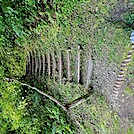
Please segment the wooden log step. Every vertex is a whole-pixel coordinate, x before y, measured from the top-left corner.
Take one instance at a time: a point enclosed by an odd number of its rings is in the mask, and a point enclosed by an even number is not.
[[[88,58],[87,65],[87,69],[86,73],[87,71],[86,84],[86,89],[88,89],[90,84],[91,84],[91,80],[93,69],[93,63],[91,57],[91,53]]]
[[[34,49],[35,59],[35,68],[34,66],[35,70],[35,76],[38,76],[38,51]]]
[[[32,76],[33,70],[32,66],[33,66],[32,51],[29,51],[30,60],[29,71],[29,75]]]
[[[78,46],[77,61],[77,83],[79,83],[80,79],[80,46]]]
[[[59,83],[62,84],[62,62],[61,51],[59,51]]]
[[[52,73],[53,79],[55,82],[56,78],[56,65],[55,52],[53,52],[52,57]]]
[[[70,54],[71,48],[68,48],[67,51],[67,71],[68,81],[71,81],[71,77],[70,64]]]
[[[46,57],[44,53],[42,55],[42,65],[43,63],[42,68],[42,77],[45,77],[46,72],[45,74],[46,64],[45,66],[46,62],[46,58],[45,60]]]
[[[40,79],[41,76],[41,72],[42,64],[41,60],[42,58],[40,52],[38,54],[38,64],[39,68],[38,66],[39,70],[38,68],[38,75]]]
[[[48,78],[54,81],[54,82],[58,82],[59,84],[63,84],[67,82],[67,81],[72,82],[83,85],[84,84],[87,89],[90,83],[91,83],[91,79],[93,64],[91,58],[91,56],[89,56],[89,51],[88,54],[84,52],[87,50],[86,47],[84,51],[82,51],[81,45],[78,45],[77,48],[69,48],[66,50],[57,50],[47,51],[47,53],[41,50],[40,51],[37,49],[33,49],[33,51],[27,51],[27,62],[26,67],[27,71],[26,74],[32,76],[32,75],[36,76],[36,78],[40,77],[45,79]]]
[[[30,65],[31,67],[30,55],[29,51],[26,49],[27,54],[27,58],[26,69],[26,76],[29,76],[31,71],[30,68],[31,68]]]
[[[51,69],[50,65],[51,67],[50,62],[50,53],[48,51],[47,56],[47,64],[48,76],[50,78],[51,73]]]
[[[34,51],[30,51],[31,59],[31,76],[34,75],[35,71],[34,73],[35,64]]]

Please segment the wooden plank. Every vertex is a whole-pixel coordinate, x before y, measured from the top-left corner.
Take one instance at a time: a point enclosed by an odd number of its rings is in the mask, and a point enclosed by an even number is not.
[[[31,53],[31,75],[34,75],[34,58],[33,51],[29,52]]]
[[[43,62],[42,60],[43,64],[43,69],[42,76],[45,77],[45,67],[46,69],[45,62],[45,54],[43,52]]]
[[[65,106],[66,106],[68,110],[73,108],[79,105],[88,100],[93,93],[93,92],[90,91],[89,93],[85,95],[78,98],[71,102],[66,104]]]
[[[47,62],[48,68],[47,66],[48,72],[48,76],[50,79],[50,70],[51,72],[50,67],[50,53],[48,51],[47,58]]]
[[[68,80],[69,82],[71,80],[71,76],[70,67],[70,52],[69,54],[70,49],[68,49],[67,52],[67,68]]]
[[[26,56],[27,60],[25,61],[27,61],[26,66],[26,75],[29,75],[30,73],[30,55],[28,50],[27,49],[26,47],[27,57]]]
[[[90,84],[91,84],[91,80],[93,68],[93,63],[91,57],[91,55],[89,55],[87,63],[87,74],[86,85],[86,89],[88,89]]]
[[[80,46],[78,46],[77,61],[77,83],[79,83],[80,79]]]
[[[52,55],[53,68],[52,69],[53,78],[54,82],[55,80],[56,75],[55,77],[56,73],[56,71],[55,73],[56,69],[56,63],[54,51]]]
[[[38,56],[38,60],[39,64],[38,62],[39,68],[39,73],[38,71],[39,74],[39,78],[41,75],[41,66],[42,68],[41,61],[41,55],[39,51]]]
[[[61,51],[59,53],[59,82],[61,85],[62,81],[62,64]]]
[[[34,48],[35,60],[35,75],[37,75],[38,67],[38,59],[36,50]]]

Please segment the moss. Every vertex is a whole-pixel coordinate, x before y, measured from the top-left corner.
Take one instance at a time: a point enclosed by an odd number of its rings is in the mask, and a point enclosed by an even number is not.
[[[126,92],[129,96],[133,96],[134,94],[134,92],[132,88],[128,86],[128,87],[125,88],[125,94]]]

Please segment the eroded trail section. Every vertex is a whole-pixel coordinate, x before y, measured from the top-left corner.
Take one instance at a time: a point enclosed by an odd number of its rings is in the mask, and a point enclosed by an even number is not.
[[[91,77],[93,69],[93,64],[90,51],[87,53],[87,49],[86,52],[79,44],[77,47],[73,48],[61,49],[56,49],[43,51],[42,49],[32,48],[34,49],[26,49],[27,53],[26,76],[38,79],[39,78],[49,79],[60,84],[64,84],[67,82],[69,82],[77,84],[84,85],[84,86],[87,90],[89,86],[90,83],[91,85]]]
[[[71,89],[72,90],[73,90],[73,86],[77,86],[77,88],[81,88],[82,91],[83,89],[83,93],[63,104],[59,101],[55,99],[52,100],[55,102],[63,108],[66,112],[71,109],[79,105],[89,99],[93,92],[92,91],[90,87],[92,80],[91,80],[93,69],[93,64],[91,56],[91,52],[90,49],[83,49],[81,45],[77,45],[76,47],[69,47],[66,49],[62,49],[56,48],[52,49],[48,49],[42,50],[44,49],[38,48],[38,49],[34,47],[26,49],[27,53],[26,75],[27,79],[40,81],[43,80],[43,85],[45,81],[46,88],[51,90],[53,87],[55,91],[59,88],[63,90],[64,90],[65,87],[69,85]]]

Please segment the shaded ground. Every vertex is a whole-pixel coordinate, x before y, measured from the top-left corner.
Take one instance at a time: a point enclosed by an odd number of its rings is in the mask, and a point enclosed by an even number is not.
[[[116,75],[118,71],[116,70],[118,70],[115,66],[109,65],[108,66],[104,63],[104,59],[102,60],[96,60],[95,63],[95,77],[96,79],[94,81],[94,89],[96,89],[100,92],[105,96],[106,96],[108,100],[108,104],[110,105],[111,99],[111,92],[113,88],[114,80],[115,82]],[[134,81],[129,82],[129,83],[126,80],[121,87],[121,91],[119,95],[119,100],[118,104],[120,108],[120,110],[119,111],[115,111],[118,113],[122,120],[122,129],[126,129],[131,126],[134,122],[134,96],[132,93],[131,95],[125,92],[125,90],[128,84],[129,84]],[[131,91],[134,92],[132,91],[134,88],[132,87],[131,87]],[[128,77],[127,79],[129,79]]]
[[[103,60],[101,59],[96,59],[94,63],[94,78],[93,82],[94,84],[94,89],[95,89],[101,92],[102,94],[106,96],[109,102],[111,102],[111,94],[116,77],[116,75],[118,72],[118,68],[113,64],[112,63],[109,65],[106,64],[107,60],[107,59],[104,58]],[[130,120],[134,121],[134,108],[133,110],[134,104],[133,102],[134,98],[133,93],[129,94],[126,92],[125,91],[125,90],[127,87],[130,88],[131,91],[129,92],[133,92],[134,87],[127,86],[130,84],[131,85],[134,81],[134,79],[126,77],[126,79],[121,87],[120,91],[121,91],[119,95],[119,105],[121,109],[118,112],[118,113],[121,117],[122,118],[130,119]]]

